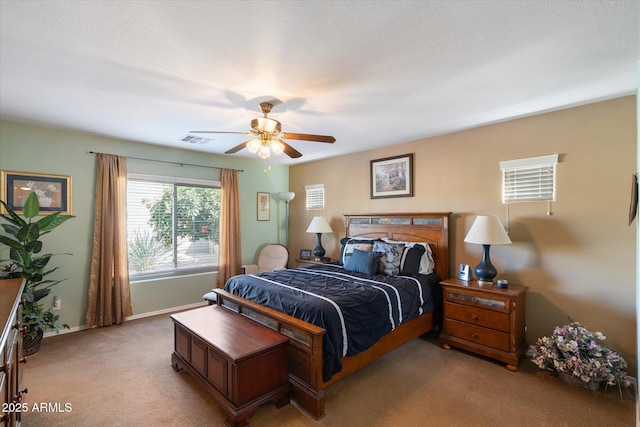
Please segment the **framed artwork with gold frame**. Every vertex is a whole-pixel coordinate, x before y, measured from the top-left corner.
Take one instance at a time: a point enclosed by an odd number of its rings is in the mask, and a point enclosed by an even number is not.
[[[22,214],[22,208],[28,197],[31,193],[37,193],[40,209],[40,215],[46,215],[58,212],[67,215],[72,215],[72,183],[71,176],[25,172],[19,172],[2,170],[0,173],[0,198],[12,209],[18,214]],[[2,207],[2,213],[7,214],[6,210]]]
[[[270,193],[266,192],[257,192],[257,221],[270,221]]]

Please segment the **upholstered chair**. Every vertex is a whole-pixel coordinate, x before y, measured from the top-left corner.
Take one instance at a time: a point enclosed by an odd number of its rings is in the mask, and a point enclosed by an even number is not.
[[[272,271],[286,269],[289,256],[289,252],[286,246],[279,244],[267,244],[260,252],[258,257],[257,264],[245,265],[241,265],[241,273],[245,274],[249,274],[268,271]]]

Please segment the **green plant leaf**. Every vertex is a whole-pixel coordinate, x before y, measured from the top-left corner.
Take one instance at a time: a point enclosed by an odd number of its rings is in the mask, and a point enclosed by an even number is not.
[[[39,213],[39,202],[36,193],[32,192],[28,197],[23,207],[23,216],[28,219],[36,217]]]
[[[9,213],[9,216],[4,215],[0,215],[2,218],[18,226],[22,226],[27,223],[26,222],[16,214],[14,210],[8,206],[5,202],[0,200],[0,202],[8,213]]]
[[[21,250],[23,249],[23,245],[19,242],[9,238],[9,237],[2,235],[0,235],[0,243],[2,243],[8,246],[13,249],[17,250]]]
[[[36,269],[41,270],[49,261],[52,255],[51,254],[47,254],[45,255],[40,257],[32,258],[31,263],[32,269]]]
[[[38,239],[40,235],[39,227],[37,223],[29,223],[22,227],[18,233],[17,237],[20,242],[28,242],[33,241]]]
[[[42,242],[38,240],[34,240],[36,241],[29,242],[25,247],[26,250],[33,253],[37,253],[41,252],[42,248]]]
[[[57,267],[55,267],[42,273],[43,275],[44,276],[54,272],[60,268],[59,266]]]
[[[46,216],[37,221],[37,223],[41,232],[45,232],[53,229],[57,227],[64,222],[70,219],[76,217],[72,215],[61,215],[60,212],[56,212],[56,213]]]
[[[34,302],[40,300],[45,297],[50,293],[51,289],[47,288],[43,288],[41,289],[37,289],[32,292],[33,300]]]
[[[14,225],[8,224],[2,224],[2,226],[6,233],[12,236],[16,237],[20,229],[20,228]]]

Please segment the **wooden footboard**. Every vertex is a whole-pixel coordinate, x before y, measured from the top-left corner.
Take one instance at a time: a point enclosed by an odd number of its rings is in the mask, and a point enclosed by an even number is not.
[[[322,378],[322,338],[326,330],[322,328],[303,321],[240,297],[220,289],[216,289],[217,299],[217,304],[228,309],[232,310],[283,334],[290,338],[289,353],[289,379],[294,400],[314,417],[319,419],[324,413],[324,398]]]
[[[322,378],[322,337],[326,331],[324,329],[237,296],[217,288],[217,304],[241,314],[285,335],[290,338],[289,353],[289,379],[294,400],[317,420],[324,415],[324,388],[365,366],[383,355],[431,330],[433,326],[432,315],[428,313],[400,325],[392,332],[384,336],[373,346],[357,355],[343,358],[343,369],[325,383]]]

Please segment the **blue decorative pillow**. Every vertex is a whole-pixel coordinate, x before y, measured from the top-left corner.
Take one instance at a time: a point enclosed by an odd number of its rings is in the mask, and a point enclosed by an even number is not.
[[[371,276],[375,275],[378,271],[381,253],[375,252],[365,252],[355,248],[344,266],[345,270],[356,272]]]
[[[346,237],[340,240],[341,245],[340,260],[339,262],[341,265],[345,265],[355,249],[367,252],[371,252],[373,250],[373,246],[375,239],[361,239]]]
[[[375,241],[373,248],[373,252],[380,252],[383,254],[380,259],[379,268],[380,273],[391,275],[399,275],[401,260],[405,246],[404,243],[389,243],[382,241]]]

